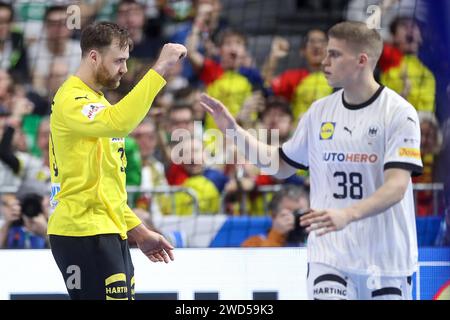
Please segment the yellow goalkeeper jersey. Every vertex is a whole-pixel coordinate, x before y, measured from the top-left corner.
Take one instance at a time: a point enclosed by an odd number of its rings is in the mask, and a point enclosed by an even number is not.
[[[115,105],[111,105],[105,98],[103,94],[95,91],[89,87],[78,77],[72,76],[65,81],[54,97],[50,119],[50,137],[49,150],[51,171],[52,189],[50,202],[52,211],[48,226],[48,234],[67,236],[90,236],[99,234],[118,233],[125,240],[127,236],[127,231],[142,223],[128,206],[125,182],[125,171],[126,163],[124,139],[139,123],[146,115],[155,97],[165,84],[165,80],[155,70],[150,70],[130,92]]]

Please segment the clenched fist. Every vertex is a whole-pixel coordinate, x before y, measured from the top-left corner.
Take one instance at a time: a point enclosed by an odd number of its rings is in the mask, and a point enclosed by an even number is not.
[[[164,45],[162,49],[158,59],[153,67],[153,69],[157,72],[162,76],[165,76],[168,71],[175,66],[177,62],[186,57],[187,53],[187,50],[182,44],[169,43]]]

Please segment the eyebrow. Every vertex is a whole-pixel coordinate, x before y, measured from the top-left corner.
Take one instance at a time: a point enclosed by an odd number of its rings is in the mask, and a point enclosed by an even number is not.
[[[334,49],[329,49],[328,52],[330,54],[336,54],[341,55],[342,53],[341,51]]]

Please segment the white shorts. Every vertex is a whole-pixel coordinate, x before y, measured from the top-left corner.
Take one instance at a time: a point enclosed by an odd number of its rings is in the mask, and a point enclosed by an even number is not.
[[[354,274],[341,271],[333,267],[324,264],[316,263],[309,263],[307,280],[308,290],[308,297],[312,300],[412,300],[412,291],[411,276],[393,277]]]

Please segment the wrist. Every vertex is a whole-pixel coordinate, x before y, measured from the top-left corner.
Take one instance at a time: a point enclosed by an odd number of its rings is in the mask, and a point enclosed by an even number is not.
[[[149,233],[149,231],[142,223],[140,224],[134,228],[128,231],[128,235],[137,243],[139,243],[143,242],[148,235]]]
[[[350,207],[345,209],[345,213],[347,217],[348,223],[350,223],[356,221],[360,219],[358,211],[353,207]]]

